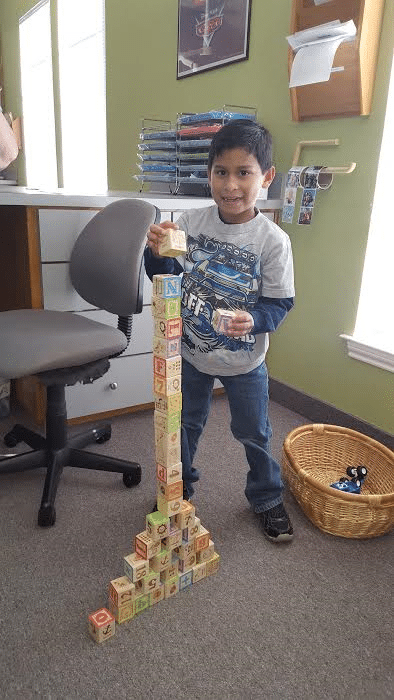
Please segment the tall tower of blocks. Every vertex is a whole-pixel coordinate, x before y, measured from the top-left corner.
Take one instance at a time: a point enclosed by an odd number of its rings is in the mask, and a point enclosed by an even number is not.
[[[88,622],[89,632],[95,641],[99,643],[115,635],[115,622],[119,624],[128,621],[162,600],[173,596],[218,571],[220,558],[210,537],[210,533],[201,523],[191,502],[183,500],[183,490],[181,452],[181,412],[182,404],[181,381],[182,360],[180,355],[182,324],[180,309],[181,281],[177,275],[156,275],[153,279],[152,309],[154,325],[153,352],[154,424],[157,489],[157,511],[147,514],[144,530],[135,535],[133,552],[123,558],[124,575],[111,581],[109,587],[108,605],[89,615]],[[166,254],[174,254],[174,247],[168,244]]]

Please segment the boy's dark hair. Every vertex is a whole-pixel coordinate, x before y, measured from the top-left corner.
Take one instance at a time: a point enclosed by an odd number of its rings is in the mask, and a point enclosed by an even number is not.
[[[210,146],[208,157],[208,172],[211,171],[214,159],[219,156],[226,150],[236,148],[243,148],[249,153],[255,156],[264,174],[272,165],[272,138],[270,132],[263,126],[257,122],[247,119],[238,119],[230,121],[214,134]]]

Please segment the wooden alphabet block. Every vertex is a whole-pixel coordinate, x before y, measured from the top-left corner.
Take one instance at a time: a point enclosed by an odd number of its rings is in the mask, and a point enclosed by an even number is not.
[[[151,299],[151,303],[152,315],[157,318],[167,319],[172,318],[181,317],[181,310],[180,297],[172,298],[164,298],[157,296],[153,295]]]
[[[115,635],[115,618],[111,612],[106,608],[101,608],[88,616],[88,630],[91,637],[98,643],[103,642]]]
[[[187,589],[191,587],[193,583],[193,571],[191,570],[183,574],[180,574],[179,579],[179,590],[182,591]]]
[[[178,557],[182,560],[186,559],[189,555],[196,552],[195,540],[193,539],[192,541],[188,542],[184,542],[179,546],[174,550]]]
[[[154,318],[154,335],[160,338],[171,339],[177,338],[181,337],[182,333],[182,319],[180,317],[172,319],[160,319]]]
[[[157,555],[150,560],[152,570],[159,573],[170,566],[172,562],[171,552],[167,549],[163,549],[160,554]]]
[[[181,510],[176,516],[175,520],[178,527],[182,530],[194,524],[195,518],[195,507],[188,501],[183,501],[182,503]]]
[[[160,583],[158,587],[149,594],[150,596],[150,604],[151,606],[159,602],[164,599],[164,584]]]
[[[182,480],[169,484],[158,483],[158,493],[162,496],[168,501],[173,500],[183,500],[183,481]]]
[[[192,554],[187,555],[185,559],[179,559],[178,565],[179,569],[180,572],[184,573],[188,571],[193,568],[196,564],[196,554],[194,553],[190,553]]]
[[[178,529],[178,527],[176,523],[176,515],[172,515],[171,517],[170,515],[170,532],[174,531],[174,530]]]
[[[154,398],[155,404],[155,410],[160,411],[169,415],[172,415],[180,413],[182,408],[182,396],[181,392],[168,396],[159,394],[155,394]]]
[[[201,563],[194,566],[193,567],[193,584],[206,577],[206,563]]]
[[[138,555],[144,559],[149,559],[156,555],[160,552],[161,548],[160,540],[154,539],[150,537],[146,530],[135,536],[135,551]]]
[[[194,518],[194,523],[190,525],[182,530],[182,538],[184,542],[189,542],[195,539],[195,538],[199,531],[200,525],[200,519],[197,517]]]
[[[168,448],[163,450],[161,445],[156,447],[156,462],[164,467],[169,468],[175,465],[179,464],[181,457],[181,445],[179,444]],[[172,515],[175,513],[171,513],[168,515]]]
[[[154,295],[159,296],[164,298],[179,297],[181,294],[181,278],[175,275],[165,274],[161,274],[159,275],[154,275],[152,280],[153,284],[152,291]]]
[[[178,576],[179,572],[178,563],[178,559],[175,559],[177,560],[168,567],[161,572],[160,573],[160,580],[164,583],[173,578],[177,576]]]
[[[229,310],[223,309],[217,309],[213,312],[212,319],[212,326],[216,332],[220,334],[227,330],[228,327],[233,318],[236,316],[235,312]]]
[[[211,540],[209,540],[209,546],[197,552],[197,563],[201,563],[208,562],[213,557],[214,553],[214,542]]]
[[[171,530],[168,536],[162,540],[163,546],[166,548],[171,550],[174,549],[182,544],[182,532],[179,528],[174,530]]]
[[[160,576],[160,572],[156,572],[151,570],[143,580],[142,578],[142,593],[145,594],[150,593],[156,589],[160,584],[161,581]]]
[[[122,606],[127,605],[135,599],[135,585],[127,576],[123,576],[111,581],[109,585],[109,597],[117,608],[121,608]]]
[[[168,433],[173,433],[179,431],[181,426],[181,412],[172,415],[156,410],[154,412],[154,421],[155,433],[156,429]]]
[[[156,423],[155,427],[155,437],[156,455],[158,451],[167,452],[174,447],[180,446],[180,439],[181,437],[180,430],[170,433],[166,432],[160,427]]]
[[[186,244],[186,237],[185,232],[179,229],[174,229],[170,228],[165,230],[165,236],[161,240],[158,249],[159,255],[167,257],[176,257],[185,253],[187,249]]]
[[[135,614],[135,601],[131,601],[121,607],[117,607],[112,599],[109,599],[109,607],[111,614],[114,616],[116,623],[121,624],[132,619]]]
[[[141,578],[141,579],[135,582],[135,599],[144,593],[144,582],[145,578]]]
[[[176,513],[180,511],[182,503],[182,498],[170,500],[165,499],[159,492],[157,498],[157,503],[158,511],[164,515],[169,516],[175,515]]]
[[[179,592],[179,577],[178,575],[171,579],[170,579],[164,583],[165,597],[165,599],[167,599],[174,596],[175,595]]]
[[[210,535],[209,531],[204,528],[205,527],[200,526],[198,534],[196,536],[195,540],[196,552],[198,552],[208,547],[210,539]]]
[[[124,568],[126,576],[131,579],[133,583],[135,583],[147,575],[149,571],[149,560],[144,559],[139,556],[135,553],[125,556],[123,560],[124,562]]]
[[[165,537],[169,534],[169,530],[170,524],[169,517],[160,512],[154,512],[146,515],[146,531],[148,535],[154,540],[161,540],[161,538]]]
[[[177,375],[172,377],[166,378],[161,377],[157,375],[153,375],[153,385],[154,393],[167,397],[177,394],[181,392],[181,375]]]
[[[162,465],[158,464],[156,466],[156,471],[157,479],[164,484],[172,484],[181,479],[182,475],[182,463],[174,464],[174,465],[167,468]]]
[[[180,355],[181,351],[181,339],[180,337],[168,339],[160,337],[154,336],[153,339],[153,355],[164,358],[168,358]]]
[[[177,376],[181,375],[182,369],[182,360],[180,355],[174,357],[168,358],[163,358],[159,356],[153,355],[153,370],[155,374],[166,379],[173,376]]]
[[[146,594],[139,596],[135,601],[135,615],[137,615],[141,613],[150,607],[150,594]]]
[[[220,556],[219,554],[215,552],[212,558],[207,562],[206,563],[206,575],[209,576],[216,573],[219,569],[220,561]]]

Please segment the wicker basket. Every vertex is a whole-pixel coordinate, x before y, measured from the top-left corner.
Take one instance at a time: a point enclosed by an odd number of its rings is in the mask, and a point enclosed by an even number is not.
[[[285,439],[283,447],[283,475],[289,485],[291,491],[307,517],[321,530],[337,536],[360,539],[380,536],[390,531],[394,526],[394,452],[376,441],[353,430],[333,425],[324,424],[312,424],[302,426],[290,432]],[[368,475],[362,486],[361,494],[353,494],[340,491],[330,487],[331,483],[346,475],[346,467],[364,465],[368,470]]]

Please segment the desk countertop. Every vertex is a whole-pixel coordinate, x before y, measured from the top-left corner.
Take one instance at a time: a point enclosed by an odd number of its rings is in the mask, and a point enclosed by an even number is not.
[[[21,206],[75,208],[100,208],[116,200],[126,198],[145,198],[163,211],[181,211],[191,208],[198,208],[213,204],[212,198],[180,195],[145,193],[125,191],[108,191],[104,193],[82,195],[59,189],[51,192],[32,189],[25,187],[0,184],[0,206]],[[257,201],[257,206],[262,209],[279,209],[282,205],[281,200],[272,200],[262,199]]]

